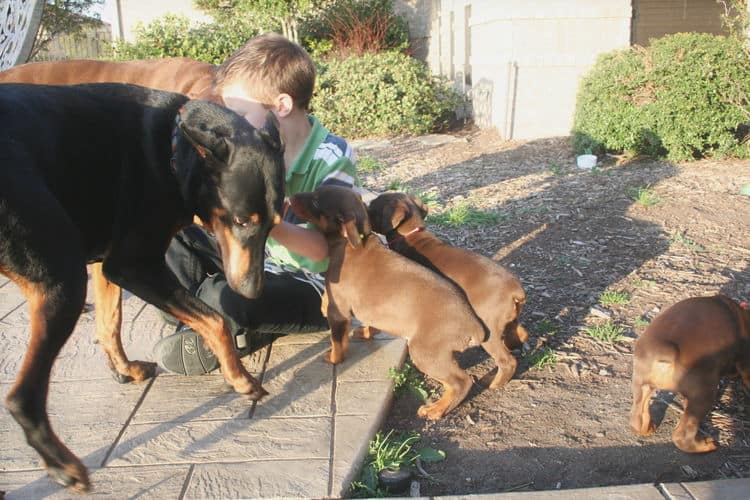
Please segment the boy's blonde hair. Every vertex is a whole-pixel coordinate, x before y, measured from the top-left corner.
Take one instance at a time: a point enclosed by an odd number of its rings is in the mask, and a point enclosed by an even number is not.
[[[310,56],[301,46],[282,36],[274,33],[268,33],[252,38],[215,69],[214,78],[214,89],[218,93],[227,85],[242,80],[250,91],[265,104],[270,104],[277,95],[284,93],[292,97],[295,107],[307,111],[313,94],[316,75],[315,66]]]

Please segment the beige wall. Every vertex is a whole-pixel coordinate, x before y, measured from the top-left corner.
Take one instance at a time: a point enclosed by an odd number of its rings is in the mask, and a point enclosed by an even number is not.
[[[118,11],[116,0],[110,0],[107,6],[112,15],[112,37],[119,40],[121,32],[125,40],[132,41],[134,37],[134,30],[138,23],[148,24],[155,19],[171,13],[185,16],[196,21],[210,22],[211,18],[207,16],[202,12],[194,8],[192,0],[119,0],[120,7]]]
[[[579,79],[591,66],[599,53],[630,45],[631,14],[631,0],[425,0],[421,2],[396,2],[402,4],[420,4],[424,11],[422,17],[431,21],[428,34],[415,33],[423,39],[427,50],[424,58],[435,73],[448,77],[456,86],[472,95],[474,121],[481,127],[495,127],[505,138],[531,138],[570,134]]]

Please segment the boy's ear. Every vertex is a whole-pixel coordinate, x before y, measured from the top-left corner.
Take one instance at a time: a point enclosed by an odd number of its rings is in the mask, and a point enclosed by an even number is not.
[[[360,245],[361,241],[358,229],[357,227],[356,218],[352,218],[352,219],[340,222],[340,229],[342,237],[344,237],[353,248],[356,248]]]
[[[280,128],[278,120],[273,112],[269,111],[265,117],[265,123],[262,129],[256,129],[259,137],[271,147],[281,152],[284,150],[284,145],[280,135]]]

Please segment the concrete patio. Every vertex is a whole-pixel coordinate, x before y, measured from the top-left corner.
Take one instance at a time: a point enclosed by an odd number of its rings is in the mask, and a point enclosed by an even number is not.
[[[120,385],[112,378],[99,348],[94,342],[94,313],[85,311],[54,367],[48,405],[51,422],[58,436],[89,467],[93,488],[92,497],[128,498],[338,497],[345,493],[366,452],[368,442],[380,426],[390,404],[393,388],[387,369],[400,366],[406,355],[405,342],[382,334],[373,341],[352,341],[348,359],[336,368],[324,362],[321,355],[329,348],[328,332],[283,337],[243,359],[250,372],[260,379],[270,394],[257,404],[227,388],[220,373],[197,377],[178,376],[162,372],[146,383]],[[57,487],[42,470],[40,457],[26,443],[20,428],[4,407],[0,411],[0,491],[6,491],[6,498],[69,498],[71,494]],[[4,399],[20,367],[29,336],[28,310],[19,288],[0,275],[0,393]],[[173,331],[161,321],[156,308],[125,292],[124,299],[123,343],[130,358],[151,360],[151,349],[157,340]]]

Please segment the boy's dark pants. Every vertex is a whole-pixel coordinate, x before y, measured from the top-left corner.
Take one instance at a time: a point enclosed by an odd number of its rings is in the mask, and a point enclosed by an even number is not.
[[[201,227],[194,225],[184,229],[174,237],[166,253],[167,264],[183,286],[222,315],[229,321],[229,328],[235,335],[243,331],[276,334],[302,333],[328,330],[328,323],[321,313],[321,298],[311,284],[301,281],[288,274],[265,273],[263,293],[256,299],[248,299],[231,290],[224,275],[218,250],[214,238]],[[249,334],[248,343],[256,336]]]

